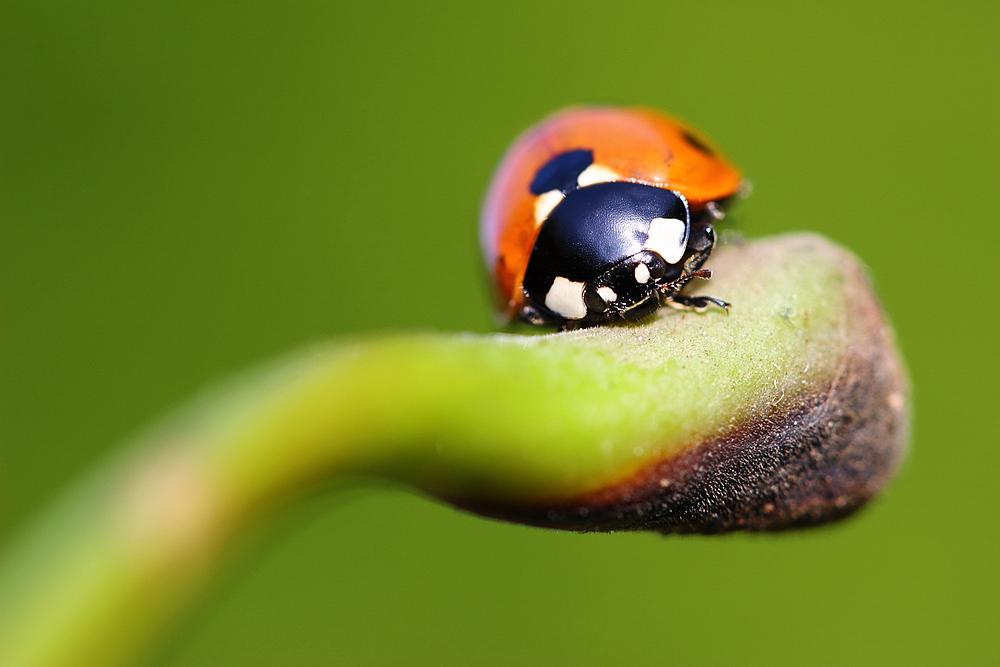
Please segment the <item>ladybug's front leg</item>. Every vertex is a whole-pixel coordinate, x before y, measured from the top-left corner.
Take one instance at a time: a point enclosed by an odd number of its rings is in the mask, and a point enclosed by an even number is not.
[[[716,244],[716,236],[713,226],[709,223],[692,223],[688,243],[688,250],[690,254],[684,263],[684,273],[688,280],[692,277],[701,277],[695,275],[710,255]]]
[[[691,229],[688,244],[688,250],[690,254],[684,263],[683,273],[679,279],[670,284],[669,290],[665,291],[662,300],[664,304],[679,310],[691,310],[697,312],[703,312],[712,304],[720,307],[728,312],[730,304],[716,297],[679,295],[680,290],[693,278],[710,279],[712,274],[710,270],[700,269],[714,249],[716,241],[714,229],[710,223],[693,223]]]
[[[675,294],[665,300],[665,304],[676,309],[697,312],[703,312],[708,309],[709,305],[713,304],[729,312],[730,304],[718,298],[709,296],[692,296]]]

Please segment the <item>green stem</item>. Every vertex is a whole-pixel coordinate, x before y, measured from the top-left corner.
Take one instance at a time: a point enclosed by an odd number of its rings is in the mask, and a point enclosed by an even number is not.
[[[499,503],[543,505],[596,493],[743,421],[763,418],[835,375],[852,343],[844,318],[864,278],[853,257],[817,237],[800,235],[718,250],[710,292],[734,304],[733,313],[668,313],[651,323],[540,336],[407,335],[313,347],[217,389],[124,449],[124,453],[74,490],[6,557],[0,587],[0,664],[11,666],[116,665],[134,658],[206,581],[223,548],[255,517],[273,510],[311,486],[351,476],[380,476],[410,485],[438,497]]]

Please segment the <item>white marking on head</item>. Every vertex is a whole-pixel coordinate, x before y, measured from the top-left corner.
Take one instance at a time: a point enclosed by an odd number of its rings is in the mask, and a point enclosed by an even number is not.
[[[581,319],[587,315],[587,308],[583,299],[584,283],[571,281],[561,276],[555,279],[545,298],[545,306],[559,315],[568,319]]]
[[[645,263],[639,263],[635,268],[635,279],[638,283],[643,284],[647,283],[651,276],[649,269]]]
[[[584,187],[598,183],[607,182],[612,182],[621,180],[621,175],[608,168],[595,164],[590,164],[577,178],[578,187]]]
[[[673,218],[656,218],[651,221],[648,238],[643,248],[656,252],[669,264],[677,264],[683,256],[688,239],[688,226],[685,221]]]
[[[603,286],[597,289],[598,295],[607,303],[615,302],[618,296],[615,291],[611,288],[606,286]]]
[[[551,190],[538,196],[535,201],[534,214],[536,226],[544,222],[553,209],[561,202],[564,196],[562,192],[558,190]]]

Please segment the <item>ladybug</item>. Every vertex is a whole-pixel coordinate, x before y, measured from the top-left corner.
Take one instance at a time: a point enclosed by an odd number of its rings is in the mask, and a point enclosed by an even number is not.
[[[569,329],[602,324],[617,320],[638,321],[652,314],[661,305],[701,312],[712,304],[728,310],[729,304],[715,297],[681,295],[680,290],[693,278],[710,279],[711,271],[701,268],[716,245],[712,222],[722,218],[725,205],[745,186],[741,172],[693,130],[677,120],[653,110],[640,108],[586,107],[559,111],[524,133],[506,153],[495,173],[483,204],[481,238],[485,259],[495,278],[502,318]]]

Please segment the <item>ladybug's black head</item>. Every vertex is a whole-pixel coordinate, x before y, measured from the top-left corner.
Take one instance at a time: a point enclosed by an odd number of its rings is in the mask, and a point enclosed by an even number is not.
[[[631,321],[639,320],[654,312],[659,304],[659,294],[656,286],[661,283],[676,280],[681,274],[680,267],[673,265],[668,265],[658,253],[651,251],[643,251],[621,261],[587,284],[584,290],[584,302],[587,307],[588,315],[620,316]]]

